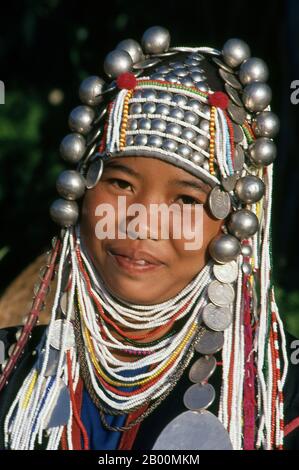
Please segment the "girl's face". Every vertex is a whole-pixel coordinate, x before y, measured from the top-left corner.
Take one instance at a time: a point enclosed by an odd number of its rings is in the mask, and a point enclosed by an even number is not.
[[[207,198],[211,187],[186,171],[156,158],[130,156],[115,158],[106,163],[100,181],[94,188],[87,191],[83,200],[80,224],[82,240],[95,266],[110,292],[123,300],[136,304],[149,305],[163,302],[175,296],[195,277],[204,266],[209,258],[208,247],[211,240],[220,232],[223,221],[213,218],[208,209]],[[200,245],[192,249],[186,247],[193,239],[185,238],[186,234],[182,224],[181,229],[181,237],[174,236],[171,211],[169,218],[169,237],[161,236],[161,216],[156,231],[150,232],[150,204],[167,205],[176,204],[176,213],[183,215],[183,207],[189,211],[189,217],[191,233],[195,227],[196,204],[203,204],[202,226],[199,227],[203,237]],[[126,209],[132,204],[142,204],[147,210],[146,226],[142,227],[146,234],[145,238],[132,239],[129,232],[125,239],[118,237],[119,212],[118,208],[119,196],[125,196]],[[94,215],[99,204],[107,204],[114,208],[115,216],[111,222],[115,225],[115,238],[98,239],[96,232],[96,225],[103,216]],[[146,257],[145,253],[153,257],[151,269],[145,268],[127,259]],[[122,225],[127,230],[129,223],[139,214],[129,215],[121,215]]]

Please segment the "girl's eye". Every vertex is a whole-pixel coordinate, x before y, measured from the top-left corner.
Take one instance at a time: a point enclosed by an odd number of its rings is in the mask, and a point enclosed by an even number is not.
[[[116,178],[111,178],[107,180],[112,184],[117,186],[121,189],[125,189],[129,186],[132,186],[128,182],[122,179]]]
[[[200,201],[192,197],[192,196],[183,195],[179,198],[183,201],[183,204],[191,204],[193,205],[202,203]]]

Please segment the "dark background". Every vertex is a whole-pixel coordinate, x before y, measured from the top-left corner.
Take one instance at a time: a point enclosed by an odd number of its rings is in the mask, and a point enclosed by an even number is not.
[[[172,39],[171,45],[210,46],[220,49],[226,40],[232,37],[239,37],[248,42],[253,56],[262,57],[270,68],[269,82],[273,92],[272,108],[281,118],[281,130],[277,141],[279,153],[275,164],[273,214],[273,242],[274,276],[280,308],[290,330],[299,334],[299,271],[298,267],[299,143],[298,123],[299,107],[290,103],[291,82],[299,79],[299,2],[295,0],[248,1],[168,1],[161,2],[117,0],[102,2],[85,1],[76,3],[56,0],[41,1],[29,0],[1,4],[0,39],[0,78],[6,85],[6,102],[0,108],[0,210],[1,222],[0,245],[0,293],[23,268],[49,246],[49,240],[57,231],[48,214],[49,205],[56,197],[55,182],[58,174],[65,166],[59,155],[59,143],[69,131],[67,121],[71,109],[79,104],[78,87],[85,77],[98,74],[104,77],[102,66],[105,56],[120,40],[131,37],[140,40],[144,30],[153,25],[161,25],[169,28]]]

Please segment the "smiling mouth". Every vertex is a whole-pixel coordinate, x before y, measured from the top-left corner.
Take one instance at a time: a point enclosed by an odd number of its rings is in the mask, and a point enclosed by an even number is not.
[[[116,262],[117,266],[127,271],[132,273],[137,272],[141,273],[151,271],[160,268],[165,265],[162,263],[151,263],[143,259],[135,260],[129,257],[122,255],[114,253],[110,250],[107,250],[108,255],[110,255],[115,262]]]

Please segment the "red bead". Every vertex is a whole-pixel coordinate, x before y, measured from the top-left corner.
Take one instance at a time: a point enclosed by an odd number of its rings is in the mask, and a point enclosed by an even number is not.
[[[209,104],[212,106],[214,106],[224,110],[228,107],[229,102],[229,98],[228,97],[224,92],[218,91],[210,95],[209,96]]]
[[[126,89],[130,90],[135,88],[137,84],[137,82],[136,78],[134,74],[130,72],[124,72],[117,78],[116,83],[118,88],[121,89]]]

